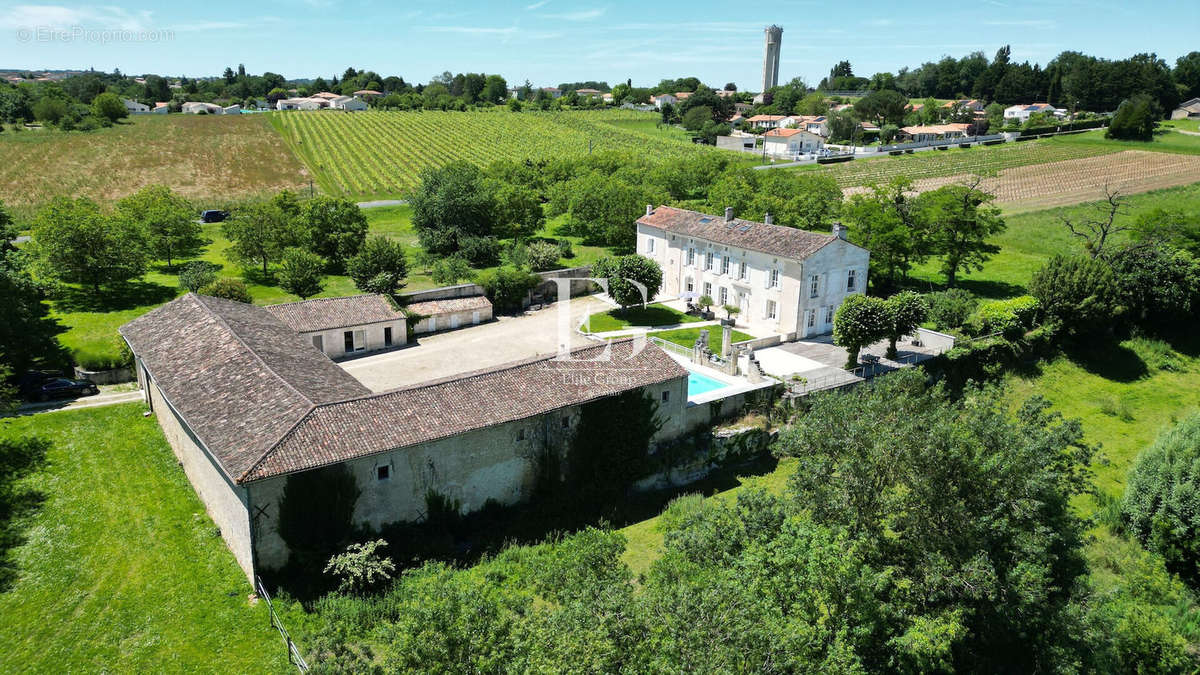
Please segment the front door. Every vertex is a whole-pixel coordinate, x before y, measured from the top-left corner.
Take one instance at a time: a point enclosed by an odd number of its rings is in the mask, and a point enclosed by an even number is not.
[[[459,324],[459,316],[456,314],[452,314],[450,318],[450,329],[456,329]]]
[[[478,324],[480,321],[480,316],[478,311],[474,311],[472,314],[472,324]]]

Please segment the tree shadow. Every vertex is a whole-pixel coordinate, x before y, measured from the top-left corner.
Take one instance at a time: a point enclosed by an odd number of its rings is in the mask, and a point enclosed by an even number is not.
[[[1064,350],[1071,360],[1089,373],[1111,381],[1125,383],[1136,381],[1149,375],[1150,371],[1147,365],[1135,351],[1110,339],[1106,339],[1100,342],[1078,343],[1069,346]]]
[[[25,543],[30,518],[41,506],[45,500],[45,495],[39,491],[21,485],[21,479],[44,465],[49,443],[45,440],[30,436],[12,439],[0,440],[0,593],[7,591],[19,576],[20,571],[11,554],[13,550]]]
[[[72,286],[63,286],[57,294],[56,303],[60,310],[70,312],[107,312],[127,310],[142,306],[162,304],[176,297],[178,293],[176,288],[157,283],[140,280],[103,287],[98,295],[92,289]]]

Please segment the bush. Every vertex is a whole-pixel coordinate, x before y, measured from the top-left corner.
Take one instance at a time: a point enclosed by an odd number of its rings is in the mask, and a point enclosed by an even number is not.
[[[1008,339],[1015,339],[1033,326],[1039,304],[1037,299],[1028,295],[1010,299],[983,303],[965,324],[964,328],[973,335],[986,335],[1000,332]]]
[[[179,271],[179,287],[188,291],[197,292],[202,288],[211,284],[217,279],[217,275],[222,266],[206,261],[198,260],[187,263]]]
[[[531,269],[535,271],[543,271],[555,269],[559,266],[559,260],[561,253],[560,247],[554,243],[541,241],[537,241],[530,244],[527,248],[527,260]]]
[[[1123,312],[1119,304],[1120,291],[1111,268],[1108,263],[1100,259],[1081,255],[1069,256],[1055,255],[1045,266],[1035,273],[1029,285],[1030,292],[1038,301],[1047,318],[1058,322],[1069,332],[1080,335],[1098,330],[1110,331],[1115,318]]]
[[[388,557],[379,555],[376,551],[387,546],[387,542],[382,539],[362,543],[350,544],[343,553],[331,557],[323,572],[336,577],[340,580],[338,591],[344,593],[360,594],[369,590],[383,582],[390,580],[396,568],[392,560]]]
[[[403,246],[382,236],[374,236],[364,242],[357,254],[347,261],[347,272],[358,290],[369,293],[393,294],[405,285],[408,269]]]
[[[460,239],[460,248],[458,253],[466,259],[473,267],[480,268],[490,267],[498,264],[500,258],[501,246],[498,240],[494,237],[465,237]]]
[[[1122,514],[1128,530],[1150,550],[1163,556],[1168,568],[1193,584],[1200,580],[1200,511],[1197,507],[1197,496],[1200,492],[1200,414],[1193,414],[1162,435],[1147,449],[1139,455],[1129,475],[1122,506]]]
[[[484,288],[485,293],[496,309],[504,311],[520,310],[527,293],[541,280],[538,276],[512,266],[504,266],[493,270],[488,270],[480,274],[477,283]]]
[[[1148,96],[1144,94],[1138,94],[1122,102],[1113,117],[1105,136],[1113,139],[1151,141],[1157,121],[1162,116],[1157,104]]]
[[[326,261],[318,255],[307,250],[297,247],[286,249],[283,255],[279,275],[280,286],[285,290],[304,299],[316,295],[322,291]]]
[[[926,296],[930,308],[929,317],[934,323],[938,330],[948,330],[960,327],[966,322],[978,304],[978,300],[968,291],[958,288],[954,288],[943,291],[931,293]]]
[[[249,304],[252,303],[252,298],[245,284],[239,280],[227,277],[223,277],[209,284],[198,291],[199,294],[226,299]]]
[[[573,258],[575,255],[573,250],[571,241],[567,239],[561,239],[556,242],[559,249],[561,258],[568,259]]]
[[[462,258],[458,256],[450,256],[435,261],[432,266],[431,275],[432,280],[440,286],[456,285],[459,281],[471,279],[472,273],[469,264]]]

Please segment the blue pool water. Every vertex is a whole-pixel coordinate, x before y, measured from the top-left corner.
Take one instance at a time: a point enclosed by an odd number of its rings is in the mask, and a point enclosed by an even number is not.
[[[693,371],[689,371],[688,384],[688,396],[689,398],[729,386],[725,383],[711,378]]]

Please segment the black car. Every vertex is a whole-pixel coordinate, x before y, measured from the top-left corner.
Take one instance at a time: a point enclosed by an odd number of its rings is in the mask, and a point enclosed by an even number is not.
[[[229,212],[220,210],[204,210],[201,215],[201,220],[205,223],[217,223],[222,222],[229,217]]]
[[[52,399],[74,397],[99,394],[99,389],[95,383],[85,380],[78,380],[62,377],[48,379],[30,390],[27,394],[31,399],[39,401],[47,401]]]

